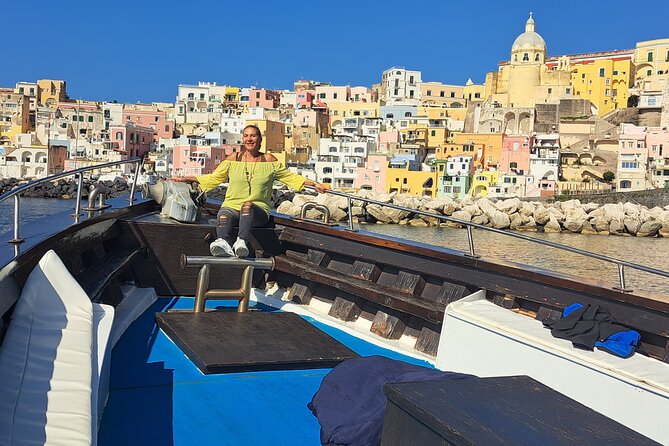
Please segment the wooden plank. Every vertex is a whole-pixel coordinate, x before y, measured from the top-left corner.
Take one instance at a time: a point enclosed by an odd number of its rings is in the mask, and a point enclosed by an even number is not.
[[[406,327],[406,325],[403,320],[396,316],[391,315],[382,311],[378,311],[375,316],[370,329],[371,332],[387,339],[399,339],[402,335]]]
[[[390,308],[420,317],[431,322],[441,323],[443,319],[444,306],[438,303],[423,301],[410,294],[377,285],[333,271],[326,270],[303,263],[295,259],[291,259],[285,256],[276,256],[275,261],[275,270],[293,274],[303,279],[326,285]]]
[[[296,243],[307,246],[316,240],[323,246],[338,248],[337,252],[343,251],[354,257],[369,259],[375,257],[362,253],[366,246],[372,246],[380,250],[390,250],[412,255],[429,257],[437,261],[444,260],[449,263],[501,274],[507,277],[513,277],[519,281],[531,281],[569,289],[615,300],[623,298],[629,303],[669,313],[669,297],[650,293],[626,294],[617,292],[603,283],[497,259],[493,262],[483,259],[470,258],[460,252],[410,241],[403,242],[363,231],[353,233],[339,228],[320,227],[317,225],[297,223],[289,219],[279,217],[275,217],[275,223],[286,226],[281,235],[282,241]],[[337,246],[326,243],[327,238],[338,240]],[[302,243],[297,242],[301,239]]]
[[[298,283],[294,283],[289,292],[288,297],[289,300],[295,303],[304,305],[308,305],[312,297],[312,293],[310,289],[306,286]]]
[[[397,276],[394,283],[393,282],[393,287],[404,292],[420,296],[425,286],[425,281],[420,274],[412,274],[404,271],[400,271]]]
[[[383,420],[382,446],[417,444],[428,446],[439,445],[587,445],[591,446],[626,445],[658,445],[654,441],[526,376],[507,377],[481,378],[471,377],[467,378],[449,377],[433,381],[385,384],[384,393],[388,400],[397,410]]]
[[[438,300],[446,305],[452,302],[460,299],[465,296],[469,292],[465,286],[456,284],[449,282],[444,281],[438,295]]]
[[[351,275],[355,277],[373,282],[377,280],[381,272],[380,268],[376,264],[364,261],[356,260],[353,264]]]
[[[336,297],[328,313],[328,315],[347,322],[351,322],[356,320],[362,312],[362,308],[359,302],[353,299],[347,299],[340,297]]]
[[[156,323],[182,350],[204,374],[251,371],[326,368],[333,367],[343,361],[359,355],[294,313],[285,312],[249,312],[243,313],[216,311],[199,313],[183,312],[156,313]]]
[[[423,327],[417,339],[416,343],[414,347],[417,350],[432,356],[436,356],[438,348],[439,343],[440,333],[427,327]]]
[[[328,264],[330,261],[330,257],[326,252],[312,249],[308,249],[307,261],[315,265],[327,268]]]
[[[356,236],[342,234],[343,240],[327,234],[301,232],[289,227],[281,235],[282,241],[294,245],[327,247],[329,251],[344,255],[349,255],[369,261],[391,265],[405,271],[412,271],[420,274],[428,272],[433,276],[455,283],[463,283],[469,286],[481,288],[497,294],[510,295],[535,302],[540,305],[559,308],[577,301],[585,304],[604,305],[619,323],[635,329],[644,329],[649,332],[665,337],[669,337],[669,305],[663,302],[616,292],[612,290],[592,286],[570,279],[552,277],[534,272],[530,274],[519,268],[501,267],[493,263],[450,255],[436,250],[416,249],[408,253],[409,244],[399,248],[398,243],[375,239],[376,244],[365,244],[349,239]],[[368,243],[372,242],[368,237],[361,239]],[[450,257],[453,261],[443,261]],[[553,283],[560,283],[554,287]]]
[[[95,264],[89,266],[85,272],[77,276],[76,279],[84,290],[93,301],[97,301],[104,288],[110,281],[121,273],[126,268],[134,264],[145,255],[145,251],[141,248],[124,248],[112,253],[108,254]]]

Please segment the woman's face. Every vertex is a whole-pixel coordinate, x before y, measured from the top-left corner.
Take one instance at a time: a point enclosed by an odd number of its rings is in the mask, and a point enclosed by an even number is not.
[[[258,133],[254,128],[250,127],[243,131],[243,144],[246,149],[250,151],[256,151],[259,149],[261,141],[260,135]]]

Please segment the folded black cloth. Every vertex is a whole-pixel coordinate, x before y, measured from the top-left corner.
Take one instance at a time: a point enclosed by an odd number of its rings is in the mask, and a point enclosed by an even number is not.
[[[638,333],[623,326],[616,322],[607,310],[597,305],[584,305],[576,303],[565,308],[562,319],[554,320],[549,319],[542,321],[545,326],[551,329],[551,334],[555,337],[572,341],[574,347],[591,350],[596,346],[611,353],[624,357],[631,356],[634,352],[634,348],[638,342],[639,337]]]
[[[369,446],[380,444],[386,400],[382,390],[385,383],[432,381],[447,377],[471,377],[466,375],[436,370],[378,356],[352,358],[341,363],[325,376],[318,391],[307,406],[317,418],[321,426],[320,435],[321,444],[332,446],[348,445]]]

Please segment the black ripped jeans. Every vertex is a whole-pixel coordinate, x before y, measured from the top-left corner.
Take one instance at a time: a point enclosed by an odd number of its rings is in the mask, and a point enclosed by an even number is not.
[[[251,238],[251,229],[254,227],[263,227],[269,222],[269,215],[263,209],[256,205],[251,203],[245,203],[242,208],[241,212],[231,208],[226,207],[222,207],[217,214],[217,224],[216,229],[217,237],[225,240],[232,245],[233,241],[230,237],[230,233],[233,226],[238,225],[239,227],[238,237],[248,243]]]

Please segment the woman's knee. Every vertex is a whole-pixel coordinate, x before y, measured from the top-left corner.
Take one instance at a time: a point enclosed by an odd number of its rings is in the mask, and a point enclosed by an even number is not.
[[[253,202],[244,202],[242,206],[241,213],[243,215],[247,216],[251,215],[254,204]]]

